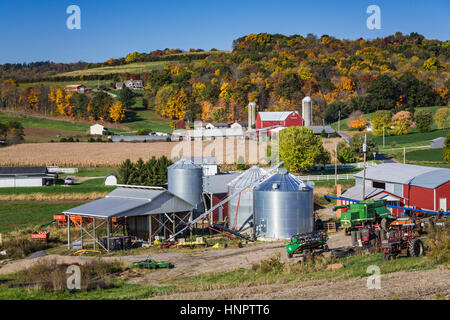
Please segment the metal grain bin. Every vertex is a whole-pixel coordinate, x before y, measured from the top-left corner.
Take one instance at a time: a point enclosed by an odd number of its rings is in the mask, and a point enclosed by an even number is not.
[[[168,168],[168,190],[173,194],[188,202],[196,207],[196,211],[198,212],[202,211],[204,207],[203,204],[203,170],[201,166],[195,164],[191,161],[186,159],[181,159]]]
[[[241,192],[240,196],[236,196],[229,201],[228,214],[230,220],[229,227],[232,228],[236,225],[236,230],[242,231],[250,227],[249,222],[253,217],[253,190],[249,188],[254,182],[262,178],[266,173],[266,171],[258,166],[253,166],[231,181],[228,185],[228,195],[231,195],[237,192],[243,188],[248,188]]]
[[[291,174],[285,169],[280,169],[278,173],[274,174],[265,180],[254,189],[255,226],[255,230],[257,237],[280,239],[287,239],[299,233],[303,233],[312,232],[314,227],[313,194],[313,188]]]

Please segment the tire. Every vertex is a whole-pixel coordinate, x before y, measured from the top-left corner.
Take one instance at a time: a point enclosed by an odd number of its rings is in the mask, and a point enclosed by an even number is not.
[[[243,248],[243,246],[241,242],[238,243],[238,248]]]
[[[351,231],[351,236],[352,246],[356,246],[357,242],[357,240],[356,231]]]
[[[323,248],[326,253],[327,251],[328,253],[329,249],[328,245],[324,245]]]
[[[287,253],[287,257],[290,259],[293,258],[293,253]]]
[[[408,252],[410,256],[417,257],[424,255],[424,246],[422,241],[418,238],[414,238],[410,243],[408,247]]]

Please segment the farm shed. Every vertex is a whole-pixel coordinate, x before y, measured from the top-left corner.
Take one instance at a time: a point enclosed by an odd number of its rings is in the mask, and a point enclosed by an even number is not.
[[[285,112],[258,112],[256,120],[256,129],[260,129],[269,127],[278,126],[288,127],[293,126],[303,126],[303,120],[300,116],[296,111],[287,111]]]
[[[232,173],[228,173],[213,175],[205,176],[204,178],[203,191],[205,195],[208,209],[216,205],[227,197],[228,188],[227,187],[228,183],[230,182],[241,174],[240,172],[234,172]],[[225,203],[224,205],[214,210],[212,218],[213,221],[221,221],[225,219],[228,215],[228,207],[229,203]]]
[[[117,175],[113,174],[109,174],[105,179],[105,186],[116,186],[118,182],[118,178]]]
[[[90,135],[103,135],[106,131],[107,133],[107,127],[106,129],[103,125],[97,124],[93,124],[95,125],[90,126]]]
[[[433,167],[429,167],[396,163],[386,163],[372,167],[366,169],[366,198],[375,199],[383,199],[387,200],[389,204],[412,207],[429,210],[436,211],[440,210],[447,211],[450,206],[450,169]],[[343,197],[356,200],[362,200],[363,171],[355,175],[355,186],[342,193]],[[401,210],[395,210],[394,213],[400,213]]]
[[[131,186],[119,185],[116,189],[101,199],[90,202],[63,212],[67,216],[69,221],[71,216],[78,216],[84,218],[90,218],[93,222],[83,227],[83,223],[79,226],[81,235],[81,246],[83,246],[84,234],[88,235],[94,243],[94,248],[98,245],[108,251],[110,251],[109,245],[110,241],[106,241],[108,247],[104,247],[98,240],[96,234],[96,230],[101,226],[106,224],[107,240],[119,233],[145,240],[152,240],[158,237],[166,239],[180,229],[187,222],[192,218],[192,212],[194,206],[169,192],[163,188],[157,187]],[[70,227],[68,227],[68,246],[70,250],[72,242],[70,238]],[[114,229],[114,221],[122,221],[116,224]],[[99,220],[100,224],[96,224]]]
[[[37,166],[25,167],[19,166],[21,167],[0,167],[0,187],[27,187],[42,186],[51,181],[54,182],[58,174],[54,174],[47,172],[47,167],[41,166]]]
[[[324,130],[327,137],[332,137],[332,136],[335,132],[336,131],[329,126],[309,126],[310,129],[312,129],[315,135],[321,135],[323,132]]]

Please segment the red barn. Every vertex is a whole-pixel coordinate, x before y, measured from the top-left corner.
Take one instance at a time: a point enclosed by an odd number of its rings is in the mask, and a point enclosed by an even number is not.
[[[429,167],[396,163],[386,163],[372,167],[366,169],[366,198],[373,199],[385,199],[389,205],[403,206],[434,211],[441,210],[445,212],[449,211],[450,207],[450,169],[433,167]],[[362,200],[363,171],[355,174],[356,185],[342,193],[341,197],[357,200]],[[394,209],[393,213],[399,214],[404,210]]]
[[[258,112],[256,120],[256,129],[260,129],[275,126],[281,126],[285,127],[296,126],[303,126],[303,120],[300,116],[296,111],[286,111],[284,112]]]
[[[206,198],[207,208],[209,209],[219,203],[223,200],[228,197],[228,189],[227,185],[235,178],[241,174],[237,172],[235,173],[221,174],[204,176],[204,193]],[[221,221],[225,220],[228,216],[228,203],[225,203],[224,205],[214,210],[213,215],[213,221]]]

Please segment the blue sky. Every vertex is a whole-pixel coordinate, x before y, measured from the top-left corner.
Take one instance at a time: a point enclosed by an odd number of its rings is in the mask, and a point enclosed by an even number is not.
[[[124,56],[132,51],[149,52],[156,49],[173,48],[189,49],[194,48],[230,50],[234,39],[250,33],[261,32],[304,35],[311,33],[318,35],[326,34],[345,39],[372,38],[392,34],[398,31],[403,33],[418,32],[431,39],[450,40],[450,0],[411,1],[399,0],[381,1],[349,0],[293,1],[243,0],[237,1],[173,0],[169,1],[83,0],[16,0],[12,1],[0,0],[0,26],[1,30],[0,63],[18,63],[36,61],[74,62],[79,61],[99,62]],[[68,30],[66,26],[66,8],[73,4],[81,7],[81,30]],[[366,8],[373,3],[381,8],[381,30],[369,30],[366,26],[367,15]]]

